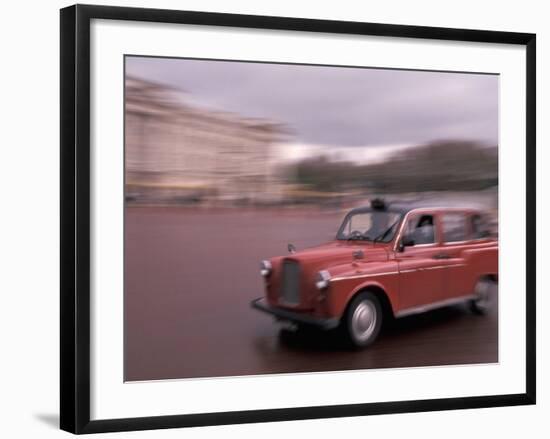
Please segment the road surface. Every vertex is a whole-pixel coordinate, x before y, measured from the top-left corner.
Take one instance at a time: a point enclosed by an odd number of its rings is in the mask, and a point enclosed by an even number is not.
[[[397,320],[383,331],[376,343],[364,351],[348,351],[334,334],[290,332],[280,330],[271,317],[250,308],[249,301],[263,294],[259,266],[259,260],[286,253],[287,242],[293,242],[298,249],[331,240],[342,217],[341,213],[318,211],[292,211],[285,213],[263,210],[212,210],[181,208],[128,207],[126,211],[125,237],[125,381],[203,377],[211,377],[379,368],[486,363],[498,362],[498,323],[496,307],[486,316],[472,315],[463,304]]]

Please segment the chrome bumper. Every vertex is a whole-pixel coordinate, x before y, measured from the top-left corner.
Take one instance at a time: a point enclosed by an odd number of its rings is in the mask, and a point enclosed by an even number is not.
[[[264,297],[255,299],[251,303],[251,307],[258,310],[272,315],[280,320],[285,320],[300,324],[304,324],[320,328],[321,329],[327,330],[336,328],[339,324],[339,319],[335,318],[325,319],[316,317],[306,314],[295,312],[285,309],[270,306]]]

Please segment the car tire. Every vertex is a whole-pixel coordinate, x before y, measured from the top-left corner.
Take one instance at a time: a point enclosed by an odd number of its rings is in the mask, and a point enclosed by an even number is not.
[[[470,308],[473,313],[480,315],[485,315],[489,312],[493,300],[494,288],[494,282],[490,279],[486,277],[479,279],[474,288],[474,298],[470,302]]]
[[[381,304],[377,297],[372,292],[364,292],[357,295],[351,302],[342,323],[348,340],[353,347],[359,348],[363,348],[368,346],[374,342],[378,336],[382,325],[383,316]]]

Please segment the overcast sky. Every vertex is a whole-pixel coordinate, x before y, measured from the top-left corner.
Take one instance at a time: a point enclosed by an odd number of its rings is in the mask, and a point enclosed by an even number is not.
[[[286,124],[294,134],[294,141],[332,146],[376,146],[400,144],[417,144],[439,139],[468,139],[496,145],[498,141],[498,76],[492,75],[310,66],[155,58],[127,57],[126,71],[129,75],[162,83],[181,89],[187,93],[191,102],[201,106],[237,113],[243,116],[265,118]]]

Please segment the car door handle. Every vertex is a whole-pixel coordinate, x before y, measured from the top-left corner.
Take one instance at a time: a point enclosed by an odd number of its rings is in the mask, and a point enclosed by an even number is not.
[[[433,256],[433,259],[449,259],[450,257],[451,256],[447,253],[438,253]]]

